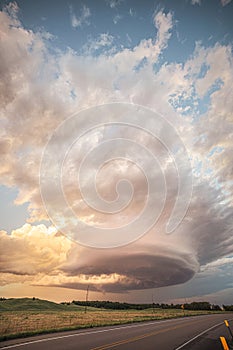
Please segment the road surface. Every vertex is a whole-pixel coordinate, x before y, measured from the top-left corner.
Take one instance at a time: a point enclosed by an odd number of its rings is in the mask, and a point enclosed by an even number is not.
[[[224,335],[230,344],[230,337],[228,331],[223,323],[224,319],[228,319],[233,330],[233,314],[217,314],[215,315],[210,315],[158,321],[154,321],[142,323],[88,329],[68,332],[64,332],[21,339],[7,341],[0,343],[0,348],[16,350],[98,350],[115,349],[126,350],[139,349],[148,350],[152,349],[165,350],[222,350],[219,337]]]

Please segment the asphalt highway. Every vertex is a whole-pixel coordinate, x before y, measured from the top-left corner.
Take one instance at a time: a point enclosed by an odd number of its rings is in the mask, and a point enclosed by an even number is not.
[[[228,319],[233,330],[233,314],[218,314],[211,315],[174,319],[116,326],[96,328],[37,336],[23,339],[11,340],[0,343],[0,348],[6,349],[25,350],[100,350],[112,349],[129,350],[135,349],[152,350],[219,350],[223,349],[219,339],[220,336],[225,336],[229,346],[231,341],[229,333],[224,323],[224,319]]]

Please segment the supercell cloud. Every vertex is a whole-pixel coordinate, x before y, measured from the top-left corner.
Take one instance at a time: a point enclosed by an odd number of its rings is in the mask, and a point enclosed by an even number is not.
[[[92,39],[78,52],[68,48],[64,50],[50,50],[49,46],[54,39],[50,33],[42,30],[34,31],[26,29],[18,19],[19,8],[16,3],[10,3],[0,13],[1,32],[0,41],[0,89],[1,137],[0,146],[1,158],[0,179],[2,185],[19,189],[16,205],[28,203],[29,223],[11,232],[0,231],[1,257],[1,284],[5,285],[17,282],[43,286],[56,286],[74,289],[85,289],[88,284],[93,291],[115,293],[181,284],[191,279],[203,269],[233,253],[232,167],[233,161],[233,98],[232,94],[233,60],[232,49],[230,45],[217,42],[213,45],[205,46],[200,42],[196,42],[192,54],[187,57],[184,63],[168,62],[161,63],[161,58],[175,32],[176,20],[174,13],[160,10],[153,14],[154,35],[141,40],[138,44],[130,48],[115,46],[115,38],[108,33],[102,33],[96,40]],[[70,134],[62,134],[62,142],[52,144],[54,153],[60,155],[66,146],[68,151],[63,163],[64,168],[61,176],[67,207],[71,208],[80,221],[101,229],[115,229],[120,238],[121,227],[136,219],[148,202],[148,181],[150,177],[157,186],[152,192],[154,200],[149,214],[159,213],[158,221],[142,237],[128,245],[107,249],[94,249],[67,239],[61,227],[55,228],[50,223],[39,225],[40,220],[49,220],[40,190],[40,161],[47,143],[57,128],[64,124],[71,115],[77,114],[77,125],[81,124],[78,113],[88,108],[113,102],[129,103],[144,106],[159,113],[177,131],[189,157],[190,169],[186,167],[184,154],[173,135],[162,125],[158,133],[161,138],[166,135],[169,139],[170,154],[160,140],[155,140],[148,130],[158,127],[157,118],[149,125],[145,119],[145,130],[126,127],[102,125],[85,133],[77,143],[70,145]],[[134,162],[130,158],[136,146],[122,147],[121,158],[113,144],[106,151],[93,153],[92,160],[85,168],[83,187],[88,189],[96,170],[94,165],[104,159],[104,152],[113,158],[102,164],[96,177],[97,194],[110,206],[118,199],[127,205],[113,215],[89,206],[83,195],[76,176],[81,163],[90,152],[105,142],[120,138],[138,144],[145,151],[135,153]],[[192,195],[189,207],[183,220],[171,234],[166,234],[166,225],[171,215],[178,192],[179,171],[183,174],[180,191],[187,185],[192,173]],[[60,211],[62,207],[66,216],[66,211],[57,195],[55,181],[52,177],[43,187],[57,216],[64,221]],[[89,26],[94,14],[84,5],[78,17],[70,7],[70,14],[73,28]],[[159,181],[162,171],[166,187],[166,198],[160,214],[160,205],[164,199],[164,189]],[[75,227],[75,237],[83,237],[82,226],[77,223]],[[120,2],[109,1],[110,9],[121,6]],[[56,172],[56,166],[51,158],[50,175]],[[206,98],[209,104],[204,111],[200,106]],[[151,153],[157,157],[159,163],[151,162]],[[174,154],[179,160],[179,168],[174,162]],[[148,224],[145,219],[142,227]]]

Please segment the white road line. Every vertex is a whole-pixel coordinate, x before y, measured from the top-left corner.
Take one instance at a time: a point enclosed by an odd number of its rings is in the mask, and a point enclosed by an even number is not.
[[[195,316],[191,317],[185,318],[172,319],[157,321],[156,320],[152,322],[147,323],[143,323],[125,326],[111,328],[100,330],[92,331],[88,331],[79,333],[71,334],[60,336],[41,339],[10,345],[1,347],[1,349],[10,349],[22,346],[30,345],[31,344],[50,341],[55,340],[72,337],[85,335],[90,334],[94,334],[107,332],[122,329],[138,327],[153,325],[154,325],[167,322],[171,322],[175,320],[178,321],[184,321],[189,320],[194,318]],[[212,316],[210,315],[201,315],[197,317],[203,318],[201,317]],[[177,350],[181,348],[181,347],[178,348],[174,350]],[[182,347],[185,345],[183,343]],[[207,332],[208,330],[204,331]]]
[[[179,350],[181,349],[199,337],[211,330],[218,327],[218,326],[223,325],[224,325],[223,321],[205,330],[194,337],[192,338],[188,341],[184,343],[180,346],[176,348],[175,349],[175,350]],[[230,321],[233,319],[228,320]]]
[[[125,326],[111,328],[109,329],[100,330],[92,331],[88,331],[80,333],[71,334],[60,336],[47,338],[43,339],[35,340],[27,342],[15,344],[7,346],[3,346],[2,349],[8,349],[23,346],[31,344],[36,343],[44,342],[54,340],[65,338],[90,334],[94,334],[112,331],[129,328],[146,326],[158,324],[167,322],[172,321],[174,321],[174,319],[168,319],[170,320],[155,321],[148,323],[143,323]],[[179,318],[181,319],[175,319],[181,321],[185,321],[188,319]]]

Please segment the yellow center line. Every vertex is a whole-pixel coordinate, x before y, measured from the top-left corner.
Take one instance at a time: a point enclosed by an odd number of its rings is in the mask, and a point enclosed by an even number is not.
[[[161,330],[143,334],[143,335],[130,338],[124,340],[111,343],[97,347],[90,349],[91,350],[104,350],[110,348],[116,347],[116,346],[125,344],[139,340],[156,335],[180,328],[183,328],[184,325],[178,325],[180,326],[175,326],[167,328]],[[190,322],[189,324],[199,323],[199,321],[192,321],[194,322]],[[185,327],[187,324],[186,322]]]

